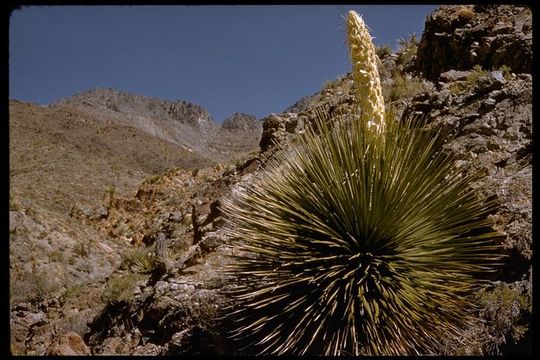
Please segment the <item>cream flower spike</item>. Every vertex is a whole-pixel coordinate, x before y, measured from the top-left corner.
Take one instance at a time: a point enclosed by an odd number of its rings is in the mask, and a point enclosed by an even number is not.
[[[384,101],[377,65],[378,60],[372,40],[367,28],[362,18],[356,12],[352,10],[348,12],[347,22],[348,40],[350,48],[350,53],[352,65],[352,75],[355,86],[357,98],[362,110],[362,119],[369,127],[379,133],[384,132],[384,116],[385,112]]]

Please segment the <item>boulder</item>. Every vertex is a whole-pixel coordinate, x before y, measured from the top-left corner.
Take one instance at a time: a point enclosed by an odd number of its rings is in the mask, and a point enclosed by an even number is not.
[[[48,349],[46,355],[60,356],[73,355],[91,355],[90,351],[83,340],[80,335],[74,332],[68,332],[61,335],[54,339],[52,344]]]

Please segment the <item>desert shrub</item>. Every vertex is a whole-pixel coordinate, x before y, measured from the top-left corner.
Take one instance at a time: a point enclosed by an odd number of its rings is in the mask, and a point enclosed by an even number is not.
[[[408,78],[397,71],[393,71],[392,82],[388,85],[383,85],[383,95],[387,103],[391,103],[399,100],[407,98],[411,98],[427,89],[424,83],[420,80],[416,78]]]
[[[463,297],[478,287],[479,281],[472,277],[493,265],[497,255],[491,239],[496,233],[474,232],[488,224],[485,217],[491,210],[480,202],[467,185],[473,180],[452,169],[453,159],[437,151],[436,135],[399,126],[396,121],[390,121],[384,142],[369,142],[363,126],[353,118],[351,125],[344,121],[331,130],[323,123],[315,122],[320,138],[314,130],[308,130],[299,147],[282,150],[252,187],[225,202],[229,234],[238,240],[238,252],[230,269],[230,275],[239,277],[237,297],[242,305],[236,314],[237,328],[233,334],[263,353],[286,354],[320,353],[325,354],[404,354],[436,352],[441,338],[458,335],[460,329],[465,327],[472,310]]]
[[[492,340],[487,343],[488,347],[484,349],[484,353],[491,354],[498,354],[500,347],[508,341],[512,341],[516,343],[522,339],[529,326],[524,322],[520,323],[519,319],[524,317],[527,313],[530,317],[532,311],[531,302],[531,294],[529,294],[518,287],[505,283],[499,283],[492,289],[481,289],[476,296],[477,304],[481,310],[483,317],[489,320],[490,330],[489,338]]]
[[[472,72],[466,78],[466,80],[470,87],[475,86],[478,82],[480,78],[487,75],[488,73],[487,71],[482,69],[481,65],[476,65],[472,68]]]
[[[61,303],[65,303],[70,299],[74,298],[81,294],[85,289],[85,285],[77,283],[72,283],[74,284],[66,285],[66,289],[63,293],[60,298]]]
[[[9,211],[22,211],[22,208],[20,204],[16,201],[14,199],[10,193],[9,198]]]
[[[54,278],[48,273],[35,270],[35,271],[29,273],[25,273],[17,277],[10,278],[10,303],[13,304],[26,301],[31,302],[39,302],[45,299],[49,295],[59,290],[63,285],[62,281]]]
[[[112,207],[116,191],[116,187],[112,186],[106,189],[104,193],[104,202],[106,202],[106,206],[107,210],[110,210]]]
[[[465,6],[460,6],[456,14],[457,18],[461,20],[463,22],[469,22],[474,19],[476,15],[474,11],[470,8]]]
[[[51,261],[63,263],[65,260],[65,255],[63,251],[62,251],[56,250],[58,251],[53,251],[49,253],[49,260]]]
[[[62,333],[66,333],[72,331],[80,335],[80,336],[84,336],[89,330],[89,322],[90,320],[87,313],[78,313],[65,318],[64,318],[59,328]]]
[[[398,65],[403,65],[409,63],[413,59],[416,54],[418,46],[418,40],[416,34],[412,33],[408,37],[404,37],[399,40],[399,49],[397,52],[398,55],[397,62]]]
[[[160,259],[157,258],[155,252],[149,249],[140,249],[136,248],[125,252],[122,257],[120,268],[128,270],[137,273],[146,274],[150,274],[157,270],[161,263]],[[166,256],[172,257],[172,253],[170,251],[166,251]]]
[[[85,258],[89,256],[90,252],[90,245],[84,242],[79,242],[74,248],[73,250],[75,254],[81,257]]]
[[[449,89],[450,93],[454,95],[459,95],[465,93],[469,88],[469,86],[466,81],[456,81],[451,84],[450,83]]]
[[[137,282],[143,278],[140,274],[128,273],[108,280],[106,284],[101,297],[102,301],[110,305],[113,305],[122,302],[127,302],[133,298],[133,292]]]
[[[450,93],[457,95],[462,94],[472,89],[477,85],[480,78],[487,75],[488,73],[487,71],[482,69],[481,65],[475,65],[472,69],[470,74],[467,76],[465,80],[461,81],[456,81],[451,84],[449,88]]]
[[[471,296],[470,302],[474,303],[479,316],[470,327],[465,330],[459,338],[448,338],[442,355],[500,355],[504,347],[510,342],[516,343],[522,340],[528,328],[529,319],[532,313],[531,304],[531,288],[524,289],[524,282],[510,283],[497,282],[488,287],[481,289]]]
[[[155,183],[162,178],[162,175],[158,174],[157,174],[145,178],[142,183],[144,185],[150,185]]]
[[[504,64],[498,69],[500,70],[503,76],[507,81],[512,79],[513,78],[511,68],[508,66]]]
[[[163,176],[173,176],[178,174],[181,170],[179,167],[173,167],[167,170],[163,173]]]
[[[376,54],[379,59],[381,59],[391,54],[392,54],[392,48],[388,45],[382,45],[384,46],[377,47],[376,50]]]

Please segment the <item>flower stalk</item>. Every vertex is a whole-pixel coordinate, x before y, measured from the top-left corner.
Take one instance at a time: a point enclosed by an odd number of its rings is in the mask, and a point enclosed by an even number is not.
[[[385,110],[379,74],[377,67],[377,55],[368,30],[362,18],[356,12],[352,10],[348,12],[347,23],[347,32],[350,49],[350,56],[352,64],[352,76],[359,105],[362,110],[361,120],[368,125],[368,128],[380,133],[384,133],[384,118]]]

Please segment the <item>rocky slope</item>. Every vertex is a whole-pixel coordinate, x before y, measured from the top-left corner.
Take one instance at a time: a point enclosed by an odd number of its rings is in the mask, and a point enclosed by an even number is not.
[[[350,112],[354,100],[349,75],[326,84],[322,91],[296,104],[283,113],[269,115],[264,121],[259,154],[250,154],[230,165],[203,169],[199,171],[173,170],[145,180],[132,195],[114,195],[105,199],[106,214],[98,209],[74,210],[71,219],[85,223],[117,244],[124,244],[126,250],[117,267],[106,277],[93,283],[84,294],[73,291],[60,295],[17,304],[11,311],[12,349],[35,354],[77,353],[81,354],[180,355],[243,354],[225,335],[228,324],[220,320],[228,306],[234,306],[227,294],[233,286],[220,272],[234,250],[234,241],[226,237],[221,226],[223,222],[219,207],[221,197],[249,186],[252,176],[264,176],[264,165],[276,142],[287,143],[317,116],[331,120],[335,115]],[[510,62],[527,62],[513,57],[496,64],[475,62],[459,64],[450,58],[446,63],[441,57],[439,67],[424,79],[417,69],[426,69],[426,57],[415,51],[438,46],[434,28],[427,25],[420,42],[408,41],[397,54],[389,54],[381,59],[380,69],[387,106],[393,109],[397,120],[416,116],[418,125],[442,129],[452,136],[444,148],[458,155],[458,167],[486,170],[477,188],[480,196],[497,199],[499,206],[489,217],[493,228],[504,233],[503,243],[507,256],[499,272],[490,277],[491,287],[472,296],[481,321],[466,329],[458,342],[448,341],[439,353],[456,355],[531,354],[532,277],[532,78],[527,69],[515,69]],[[473,26],[496,38],[507,34],[494,31],[491,25],[503,21],[518,27],[529,22],[527,8],[496,6],[463,7],[442,6],[427,20],[440,17],[451,24],[445,33],[452,34],[464,24],[451,20],[467,8],[478,21]],[[454,50],[461,53],[469,51],[470,44],[456,42]],[[85,314],[83,324],[75,322],[77,314]],[[505,37],[510,42],[517,38]]]
[[[88,202],[100,199],[105,189],[114,187],[119,192],[133,191],[138,183],[145,177],[172,167],[190,168],[207,166],[215,162],[183,147],[151,135],[136,128],[115,122],[105,117],[91,114],[71,108],[45,107],[10,100],[10,168],[11,194],[15,196],[29,197],[41,204],[61,210],[70,207],[76,201]]]
[[[53,299],[50,305],[41,305],[51,316],[61,318],[60,331],[84,332],[87,327],[83,320],[95,316],[102,305],[101,294],[104,279],[120,264],[123,252],[132,245],[124,239],[100,231],[88,222],[108,217],[115,197],[132,195],[142,181],[170,169],[198,170],[232,158],[238,160],[244,154],[258,147],[260,129],[221,129],[202,108],[184,102],[170,103],[165,114],[162,101],[110,90],[94,90],[49,106],[41,106],[13,100],[9,101],[10,155],[10,305],[19,313],[30,305]],[[24,316],[18,321],[15,314],[12,323],[12,349],[14,353],[45,352],[38,346],[36,351],[24,344],[36,320],[40,322],[44,313],[38,311],[36,316]],[[53,308],[75,293],[80,293],[84,287],[95,287],[97,296],[83,297],[58,312]],[[198,147],[191,148],[183,140],[188,132]],[[158,134],[162,134],[182,133],[174,142]],[[53,336],[52,328],[46,326],[41,330],[47,339]],[[150,116],[150,109],[155,109],[155,115]],[[83,216],[91,220],[80,220]]]

